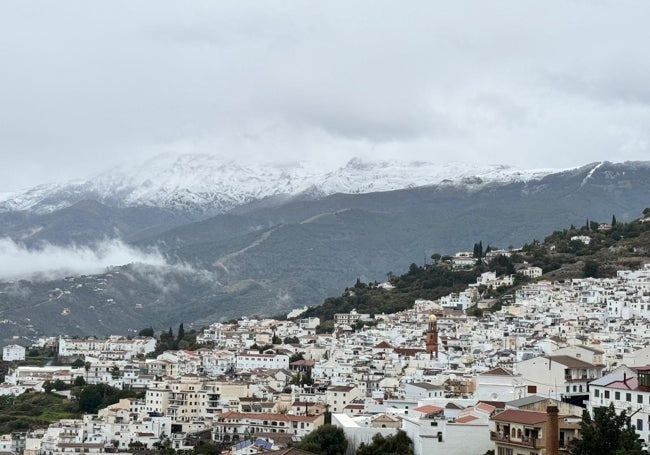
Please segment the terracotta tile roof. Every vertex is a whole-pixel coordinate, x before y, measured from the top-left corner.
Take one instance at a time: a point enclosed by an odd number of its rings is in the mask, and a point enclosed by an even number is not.
[[[487,405],[492,406],[496,409],[505,409],[505,402],[501,401],[482,400],[481,399],[479,403],[482,403]]]
[[[379,349],[391,349],[394,347],[385,341],[383,341],[374,346],[374,348]]]
[[[354,387],[350,386],[332,386],[327,389],[328,391],[343,392],[348,392],[354,389]]]
[[[644,392],[648,391],[648,387],[643,386],[639,385],[638,379],[633,377],[625,380],[615,381],[607,385],[608,388],[636,391],[640,391]]]
[[[543,412],[527,411],[515,409],[508,409],[492,417],[491,420],[495,421],[515,423],[526,424],[531,425],[544,423],[547,419],[547,414]]]
[[[474,408],[485,412],[490,413],[497,409],[495,406],[483,402],[479,402]]]
[[[513,376],[513,373],[510,371],[501,367],[497,367],[487,371],[479,374],[483,375],[504,376]]]
[[[471,415],[465,415],[467,416],[460,417],[455,420],[455,423],[467,423],[478,419],[478,417]]]
[[[583,361],[566,355],[559,355],[557,356],[547,356],[547,358],[551,360],[566,366],[570,368],[594,368],[594,365],[588,362]]]
[[[433,405],[426,405],[415,408],[414,410],[427,414],[437,413],[445,410],[444,409],[444,408]]]

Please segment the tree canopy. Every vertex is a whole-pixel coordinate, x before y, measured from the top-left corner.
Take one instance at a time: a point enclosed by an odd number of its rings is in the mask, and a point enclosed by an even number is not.
[[[607,407],[599,407],[594,409],[594,415],[593,420],[587,410],[584,411],[581,426],[581,438],[572,441],[571,455],[609,454],[616,455],[641,455],[645,453],[635,429],[625,411],[617,415],[612,403]]]
[[[301,449],[322,455],[345,455],[348,446],[348,442],[342,429],[333,425],[326,424],[319,427],[304,437],[297,447]]]
[[[362,443],[356,452],[356,455],[373,455],[377,454],[396,455],[413,455],[412,444],[411,440],[404,431],[398,430],[397,434],[385,437],[378,433],[372,438],[372,443],[367,445]]]

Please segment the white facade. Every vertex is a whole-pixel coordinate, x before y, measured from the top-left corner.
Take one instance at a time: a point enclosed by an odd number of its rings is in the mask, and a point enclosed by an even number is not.
[[[238,371],[244,370],[263,369],[289,369],[289,356],[282,354],[260,354],[247,353],[243,354],[237,354],[235,364]]]
[[[129,360],[139,355],[145,355],[154,351],[157,343],[156,339],[152,337],[139,337],[131,339],[118,336],[112,336],[106,339],[92,338],[78,338],[60,337],[59,342],[59,356],[64,357],[75,357],[80,358],[91,357],[100,359],[121,360]]]
[[[474,396],[477,400],[500,401],[507,402],[521,397],[525,395],[526,391],[522,377],[502,368],[499,367],[483,373],[478,373],[476,381],[476,388]]]
[[[329,387],[326,392],[326,401],[329,406],[332,413],[343,413],[346,406],[350,404],[355,399],[363,396],[364,392],[360,388],[349,386],[336,386],[332,387]]]
[[[406,400],[421,400],[435,398],[440,398],[444,396],[444,387],[428,383],[421,382],[419,383],[410,383],[404,384],[404,395]]]
[[[530,278],[537,278],[542,276],[543,270],[539,267],[531,266],[520,270],[519,273],[524,276]]]
[[[650,381],[650,369],[643,368],[636,371],[624,366],[618,368],[611,373],[597,380],[590,383],[588,410],[593,414],[593,410],[598,407],[606,407],[613,404],[617,414],[624,411],[631,417],[631,423],[635,428],[637,433],[646,443],[650,443],[650,389],[646,386]]]
[[[3,355],[2,359],[5,361],[20,361],[25,360],[25,351],[26,353],[25,347],[18,345],[8,345],[3,348]]]
[[[563,396],[584,395],[588,393],[588,383],[602,376],[603,365],[595,365],[588,362],[564,355],[554,355],[552,356],[542,356],[523,361],[516,364],[516,372],[521,375],[531,394],[535,394],[552,397],[559,400]]]

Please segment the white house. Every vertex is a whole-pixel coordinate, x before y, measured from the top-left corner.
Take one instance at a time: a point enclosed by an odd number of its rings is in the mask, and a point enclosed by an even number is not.
[[[493,369],[477,375],[476,384],[475,398],[479,400],[498,401],[510,401],[523,396],[526,392],[521,375],[516,375],[504,368],[497,367]]]
[[[410,400],[421,400],[433,398],[439,398],[444,396],[444,387],[424,382],[417,383],[408,383],[404,385],[404,391],[405,399]]]
[[[326,392],[326,401],[329,406],[332,413],[343,413],[346,406],[350,404],[354,399],[363,396],[363,391],[359,388],[352,386],[329,386]]]
[[[588,383],[602,376],[603,365],[597,365],[565,355],[554,355],[537,357],[520,362],[516,364],[516,372],[521,374],[530,394],[537,394],[559,399],[563,396],[586,395]]]
[[[289,356],[282,354],[267,354],[243,353],[236,356],[235,364],[237,370],[270,369],[289,369]]]
[[[640,438],[646,442],[650,442],[650,366],[632,369],[625,366],[621,366],[609,374],[590,383],[588,410],[592,413],[596,407],[606,407],[613,404],[617,414],[624,410],[632,418],[631,422]]]
[[[533,266],[532,266],[521,269],[519,272],[522,275],[529,278],[537,278],[541,277],[543,272],[542,268]]]
[[[25,351],[26,353],[25,347],[18,345],[8,345],[3,348],[3,355],[2,359],[5,361],[20,361],[25,360]]]
[[[59,340],[59,357],[75,357],[80,358],[91,357],[109,360],[128,360],[138,355],[145,355],[154,351],[156,346],[157,340],[152,337],[138,337],[130,339],[125,337],[117,336],[113,336],[104,339],[91,337],[89,338],[74,338],[61,336]]]

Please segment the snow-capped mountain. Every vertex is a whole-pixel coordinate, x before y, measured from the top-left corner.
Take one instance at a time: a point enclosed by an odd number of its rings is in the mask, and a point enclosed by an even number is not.
[[[307,163],[242,165],[232,162],[224,162],[211,155],[162,155],[137,165],[125,165],[112,169],[90,179],[65,183],[43,185],[18,193],[0,195],[0,211],[32,211],[38,213],[48,213],[71,205],[82,200],[93,199],[113,207],[129,207],[144,206],[203,213],[222,213],[241,205],[270,197],[306,195],[317,197],[338,193],[355,194],[387,191],[439,184],[460,184],[478,186],[494,182],[526,181],[543,177],[553,170],[522,171],[508,166],[495,165],[440,164],[425,162],[397,162],[352,160],[340,168],[328,169]]]

